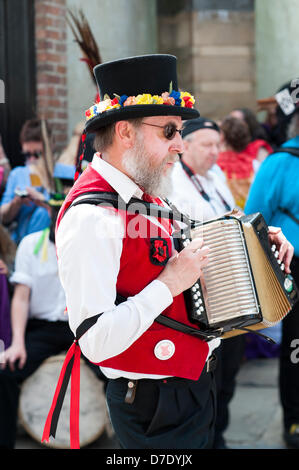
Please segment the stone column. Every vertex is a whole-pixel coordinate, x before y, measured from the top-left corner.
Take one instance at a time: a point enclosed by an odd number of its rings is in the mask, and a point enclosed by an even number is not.
[[[255,0],[256,44],[256,66],[257,98],[264,98],[274,94],[280,86],[294,78],[299,76],[298,49],[298,33],[299,11],[299,4],[298,0],[290,0],[286,1],[276,0],[267,1],[263,0]]]
[[[196,99],[196,104],[202,115],[215,119],[220,119],[236,107],[255,107],[255,73],[254,50],[254,13],[252,0],[177,0],[171,5],[165,0],[159,0],[159,44],[161,52],[174,53],[178,58],[179,82],[181,88],[193,92]]]

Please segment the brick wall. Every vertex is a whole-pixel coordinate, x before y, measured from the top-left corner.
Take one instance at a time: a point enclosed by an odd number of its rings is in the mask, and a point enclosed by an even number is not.
[[[37,113],[40,118],[45,118],[51,126],[53,134],[54,152],[59,153],[64,148],[67,143],[67,69],[66,65],[67,61],[66,38],[66,0],[35,0],[35,27],[36,49],[36,62],[37,104]]]

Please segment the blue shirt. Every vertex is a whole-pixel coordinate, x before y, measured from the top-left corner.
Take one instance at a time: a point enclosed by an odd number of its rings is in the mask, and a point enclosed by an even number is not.
[[[17,222],[16,227],[12,229],[11,238],[18,244],[25,235],[42,230],[50,225],[51,220],[47,210],[45,208],[39,207],[33,203],[29,205],[22,205],[15,220]],[[29,168],[26,166],[20,166],[13,169],[9,174],[4,193],[1,201],[1,205],[11,202],[15,196],[15,192],[16,188],[23,190],[31,186]],[[49,195],[45,189],[41,188],[35,188],[44,194],[45,198],[48,199]]]
[[[282,212],[280,208],[288,209],[295,218],[299,219],[299,157],[286,153],[281,152],[268,156],[261,164],[250,190],[245,208],[245,214],[251,214],[257,212],[261,212],[267,224],[271,226],[281,227],[283,232],[286,237],[294,247],[295,255],[299,257],[299,225],[295,222],[287,215]],[[288,147],[299,148],[299,136],[296,137],[284,143],[281,147]]]

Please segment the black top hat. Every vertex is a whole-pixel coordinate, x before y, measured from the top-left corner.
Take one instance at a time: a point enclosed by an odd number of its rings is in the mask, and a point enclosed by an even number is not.
[[[101,101],[88,109],[85,114],[87,119],[85,131],[89,133],[120,120],[131,119],[148,116],[174,115],[180,116],[185,120],[199,117],[199,112],[193,108],[195,99],[187,92],[178,91],[176,64],[177,60],[175,56],[163,54],[154,54],[127,58],[101,64],[93,68],[98,87]]]

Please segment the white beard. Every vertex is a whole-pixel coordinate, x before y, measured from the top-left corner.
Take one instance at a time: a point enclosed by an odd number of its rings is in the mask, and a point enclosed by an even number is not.
[[[123,166],[128,174],[138,186],[142,187],[145,192],[151,196],[164,198],[172,192],[172,181],[171,177],[172,167],[165,172],[165,166],[169,161],[176,161],[179,159],[178,155],[175,156],[171,155],[167,155],[159,165],[153,167],[152,160],[152,155],[145,149],[142,136],[138,131],[136,139],[136,142],[133,148],[126,151],[123,155]]]

